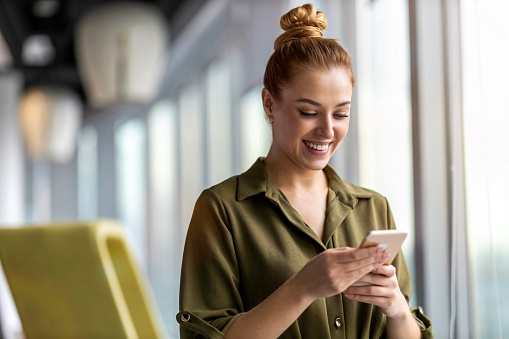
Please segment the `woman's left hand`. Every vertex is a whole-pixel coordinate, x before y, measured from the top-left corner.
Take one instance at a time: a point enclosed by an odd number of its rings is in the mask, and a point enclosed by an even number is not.
[[[373,284],[365,286],[350,286],[344,293],[347,298],[357,301],[372,304],[380,307],[383,313],[389,318],[396,318],[407,315],[409,308],[406,300],[399,287],[395,267],[391,265],[382,265],[377,268],[362,278],[361,281]]]

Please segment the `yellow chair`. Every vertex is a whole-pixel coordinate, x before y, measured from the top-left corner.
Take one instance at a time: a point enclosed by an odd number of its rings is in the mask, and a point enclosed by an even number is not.
[[[99,221],[95,223],[68,223],[0,229],[0,259],[21,320],[26,338],[162,338],[163,332],[159,315],[154,306],[151,293],[146,287],[147,283],[130,254],[126,245],[123,227],[112,221]]]

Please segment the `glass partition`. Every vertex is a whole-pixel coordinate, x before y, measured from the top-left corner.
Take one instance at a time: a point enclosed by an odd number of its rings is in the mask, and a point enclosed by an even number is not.
[[[182,254],[181,231],[179,224],[179,213],[178,146],[178,125],[176,104],[168,100],[161,100],[154,105],[149,112],[148,117],[149,166],[150,236],[150,256],[149,275],[156,299],[169,334],[173,338],[178,338],[178,324],[174,319],[175,314],[178,313],[178,300],[181,254]]]
[[[191,218],[195,203],[204,187],[205,176],[206,170],[204,158],[205,152],[204,150],[205,146],[203,104],[203,95],[201,88],[198,84],[190,84],[183,88],[178,99],[179,141],[174,147],[178,147],[179,157],[180,191],[180,201],[181,205],[180,220],[182,238],[180,243],[184,243],[187,230]]]
[[[241,128],[241,166],[242,172],[248,169],[255,161],[258,157],[267,155],[272,140],[269,124],[265,117],[265,113],[263,108],[261,96],[262,87],[258,86],[245,93],[241,98],[240,106],[241,120],[240,124]]]
[[[87,126],[81,130],[78,138],[77,155],[78,189],[78,215],[79,219],[93,219],[98,217],[98,209],[97,202],[98,190],[98,177],[97,130],[92,126]]]
[[[115,136],[116,178],[117,185],[116,194],[117,217],[126,228],[128,239],[132,244],[131,248],[145,271],[147,271],[147,262],[149,229],[147,230],[147,153],[146,126],[145,121],[141,118],[133,118],[115,127]]]
[[[461,36],[462,54],[464,141],[466,188],[467,216],[470,255],[469,262],[472,281],[471,298],[471,312],[473,331],[476,338],[506,338],[509,334],[509,274],[509,247],[506,242],[509,237],[509,218],[507,211],[509,204],[509,133],[509,99],[507,92],[509,85],[509,20],[509,3],[505,1],[489,0],[478,1],[472,0],[463,0],[461,4]]]
[[[216,184],[233,175],[233,151],[231,101],[230,70],[229,64],[222,60],[217,60],[210,65],[207,74],[206,85],[207,83],[207,151],[206,155],[207,159],[207,186]]]
[[[411,273],[415,279],[414,230],[414,221],[412,149],[412,118],[410,88],[410,63],[408,3],[403,0],[379,0],[366,3],[357,8],[359,17],[357,43],[359,47],[358,54],[356,87],[358,87],[360,185],[377,191],[387,197],[398,229],[410,231],[402,247]]]

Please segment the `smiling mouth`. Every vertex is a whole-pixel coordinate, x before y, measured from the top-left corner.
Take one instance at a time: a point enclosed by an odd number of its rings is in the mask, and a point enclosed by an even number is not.
[[[304,140],[304,143],[309,147],[319,151],[324,151],[328,150],[328,149],[331,144],[332,143],[324,144],[315,144]]]

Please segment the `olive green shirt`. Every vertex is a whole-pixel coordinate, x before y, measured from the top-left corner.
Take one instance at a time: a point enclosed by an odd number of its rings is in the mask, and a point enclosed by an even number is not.
[[[395,229],[393,218],[386,199],[373,191],[362,188],[342,180],[329,165],[324,169],[329,181],[329,191],[323,242],[292,207],[281,191],[268,177],[261,158],[248,170],[204,191],[197,201],[187,235],[183,257],[180,292],[180,311],[176,318],[180,325],[181,338],[222,338],[236,318],[256,306],[296,273],[311,259],[326,249],[344,247],[357,247],[367,232],[373,229]],[[340,294],[315,300],[283,334],[280,338],[350,338],[354,339],[385,338],[386,317],[377,306],[353,301]],[[392,263],[396,268],[400,288],[408,301],[412,291],[411,279],[401,251]],[[420,307],[412,310],[425,338],[432,338],[431,322],[422,314]]]

